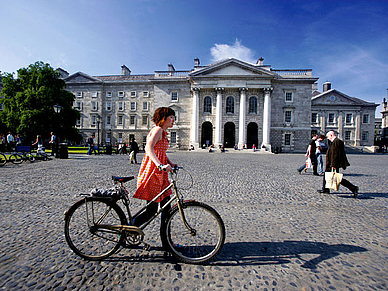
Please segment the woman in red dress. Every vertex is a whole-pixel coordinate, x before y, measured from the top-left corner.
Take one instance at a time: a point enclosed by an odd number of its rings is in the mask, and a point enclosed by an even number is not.
[[[160,107],[155,112],[152,119],[156,125],[148,134],[145,149],[145,153],[138,176],[137,183],[137,190],[134,195],[134,198],[145,200],[148,202],[155,198],[161,191],[169,185],[168,172],[171,172],[173,167],[178,166],[170,161],[166,154],[169,144],[167,137],[167,129],[173,127],[175,120],[175,112],[173,109],[166,107]],[[172,193],[171,189],[159,198],[148,206],[145,211],[135,218],[133,224],[139,226],[148,221],[157,211],[158,204],[160,201],[162,207]]]

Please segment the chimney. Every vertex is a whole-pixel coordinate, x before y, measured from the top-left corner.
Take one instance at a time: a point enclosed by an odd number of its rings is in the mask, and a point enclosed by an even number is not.
[[[131,75],[131,70],[127,67],[124,65],[121,66],[122,70],[122,76],[127,76]]]
[[[323,86],[323,92],[325,92],[329,90],[331,90],[331,83],[328,81],[324,83]]]
[[[263,65],[264,58],[260,57],[258,60],[256,65],[260,66],[264,66]]]
[[[168,71],[171,72],[175,72],[175,70],[174,66],[170,63],[168,65]]]
[[[194,68],[199,67],[200,63],[200,62],[199,58],[195,58],[194,61]]]

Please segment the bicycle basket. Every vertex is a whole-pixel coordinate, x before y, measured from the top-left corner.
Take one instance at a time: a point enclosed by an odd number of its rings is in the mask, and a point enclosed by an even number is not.
[[[193,179],[190,173],[182,168],[180,168],[178,172],[176,174],[175,179],[177,186],[178,190],[186,190],[190,189],[193,185]]]

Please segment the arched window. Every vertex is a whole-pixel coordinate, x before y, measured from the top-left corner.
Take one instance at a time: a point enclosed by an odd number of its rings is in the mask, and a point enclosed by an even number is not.
[[[249,110],[248,112],[252,114],[257,114],[257,98],[253,96],[249,98]]]
[[[227,97],[226,102],[226,113],[234,113],[234,98],[232,96],[228,96],[230,97]]]
[[[204,99],[204,113],[212,113],[212,101],[210,96],[206,96]]]

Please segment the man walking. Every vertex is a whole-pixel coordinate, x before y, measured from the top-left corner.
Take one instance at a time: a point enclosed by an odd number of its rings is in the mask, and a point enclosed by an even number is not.
[[[317,133],[312,136],[312,139],[310,140],[308,148],[306,153],[305,156],[310,158],[311,162],[313,166],[313,173],[315,176],[319,176],[318,172],[317,171],[317,166],[316,147],[316,141],[318,137]],[[299,174],[301,174],[302,170],[306,168],[306,164],[305,164],[299,168],[298,169]]]
[[[326,156],[326,167],[325,171],[330,173],[333,169],[338,173],[340,168],[345,169],[350,165],[347,159],[345,151],[344,144],[342,140],[338,139],[334,131],[329,131],[326,136],[332,143],[329,147]],[[359,187],[354,185],[350,182],[343,178],[340,184],[349,189],[353,194],[356,199],[358,195]],[[323,176],[323,183],[322,190],[316,190],[320,193],[330,194],[330,189],[325,187],[326,182]]]

